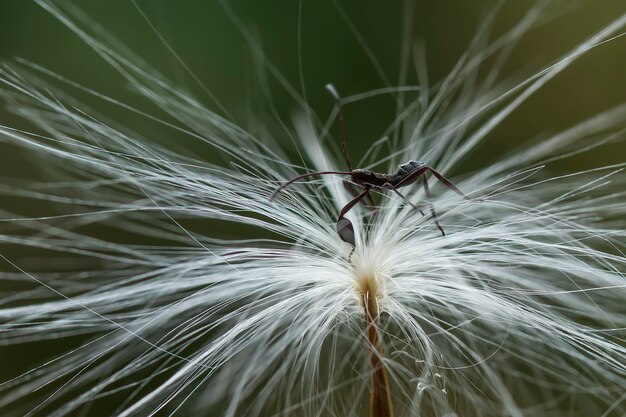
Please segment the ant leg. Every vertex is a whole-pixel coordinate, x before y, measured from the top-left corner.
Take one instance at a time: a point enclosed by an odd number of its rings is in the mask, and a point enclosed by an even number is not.
[[[359,184],[353,183],[346,179],[345,181],[344,179],[344,184],[345,188],[354,193],[356,193],[357,186],[363,189],[368,189],[368,186],[366,186]],[[375,210],[377,209],[376,204],[370,192],[369,194],[368,192],[367,197],[369,202],[373,209]]]
[[[354,254],[355,250],[355,246],[353,246],[348,256],[348,259],[351,263],[352,261],[352,255]]]
[[[442,236],[445,236],[445,233],[438,221],[438,219],[434,206],[431,202],[432,199],[431,196],[426,177],[424,176],[422,179],[424,189],[427,200],[430,207],[431,214],[433,218],[436,225],[442,234]]]
[[[426,167],[426,169],[432,173],[435,177],[450,189],[454,191],[461,196],[467,200],[472,200],[471,198],[466,195],[444,176],[432,168],[430,167]]]
[[[371,194],[371,193],[368,192],[367,195],[367,197],[370,203],[374,209],[375,210],[377,210],[377,207],[375,202]]]
[[[372,186],[368,185],[358,184],[350,182],[346,180],[345,184],[347,189],[348,185],[352,186],[352,190],[355,190],[357,186],[358,187],[359,187],[366,190],[371,190]],[[368,192],[366,196],[370,205],[374,212],[378,209],[378,208],[370,192]]]
[[[444,176],[430,166],[425,166],[420,168],[409,175],[396,184],[394,185],[397,187],[402,187],[412,183],[416,181],[420,177],[424,175],[428,171],[432,173],[436,178],[450,189],[458,194],[467,200],[472,201],[481,201],[470,198],[466,195],[449,180]]]
[[[369,189],[366,189],[345,205],[340,212],[339,216],[337,217],[340,219],[344,217],[347,212],[353,208],[359,201],[366,197],[369,193]]]
[[[346,213],[350,210],[361,200],[366,197],[369,193],[369,189],[367,189],[362,192],[356,197],[345,205],[340,212],[337,222],[336,227],[337,232],[340,238],[345,242],[350,244],[354,247],[356,246],[355,242],[355,238],[354,229],[351,221],[344,217]]]
[[[405,196],[392,184],[388,182],[381,187],[381,190],[391,189],[393,191],[398,195],[407,203],[413,208],[419,211],[422,216],[424,216],[425,215],[423,211],[418,207],[415,205]]]

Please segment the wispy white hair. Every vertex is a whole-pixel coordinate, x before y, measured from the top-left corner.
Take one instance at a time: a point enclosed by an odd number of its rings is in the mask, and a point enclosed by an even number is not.
[[[0,141],[29,150],[33,163],[44,160],[49,181],[19,185],[10,181],[0,189],[3,195],[44,204],[49,214],[35,217],[1,210],[3,247],[25,247],[31,258],[2,255],[4,289],[0,307],[0,344],[11,349],[32,345],[47,360],[0,384],[0,411],[5,415],[92,415],[353,416],[366,415],[370,381],[366,329],[358,289],[364,278],[376,283],[379,325],[396,416],[614,416],[626,414],[625,279],[625,163],[555,176],[543,165],[625,137],[626,106],[622,104],[502,157],[495,163],[463,176],[457,169],[497,125],[585,52],[624,34],[626,15],[620,16],[550,65],[519,82],[503,84],[494,76],[476,77],[489,58],[504,56],[542,15],[537,7],[507,32],[489,43],[481,32],[446,79],[435,86],[422,85],[416,99],[408,99],[408,86],[382,90],[402,98],[403,105],[390,129],[392,155],[366,164],[393,172],[397,163],[418,158],[433,163],[474,200],[468,201],[440,186],[433,202],[448,236],[440,237],[431,217],[420,215],[395,195],[384,195],[377,210],[358,205],[349,215],[358,236],[354,256],[335,231],[336,214],[353,196],[336,175],[296,183],[269,200],[277,185],[307,170],[346,169],[324,141],[335,113],[324,126],[314,120],[310,108],[293,118],[298,148],[303,149],[307,167],[292,162],[272,135],[258,137],[205,106],[149,68],[86,18],[69,18],[77,10],[40,3],[77,34],[168,117],[161,119],[85,88],[33,64],[20,62],[0,70],[0,97],[7,107],[33,124],[28,132],[2,123]],[[51,78],[194,140],[227,163],[210,162],[175,152],[144,136],[141,125],[120,125],[88,108],[48,83]],[[425,201],[420,186],[403,188],[411,201]],[[346,104],[381,92],[374,91],[343,99]],[[46,349],[65,343],[63,353],[46,355]]]

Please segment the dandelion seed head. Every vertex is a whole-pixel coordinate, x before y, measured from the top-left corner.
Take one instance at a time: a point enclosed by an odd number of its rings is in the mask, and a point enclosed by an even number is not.
[[[73,346],[0,383],[0,409],[16,414],[58,416],[86,413],[96,404],[114,404],[110,414],[125,416],[162,414],[244,416],[298,415],[367,416],[375,361],[384,364],[396,416],[615,415],[624,410],[625,359],[623,305],[626,236],[623,163],[563,174],[552,173],[545,165],[624,138],[626,106],[619,105],[506,155],[476,171],[465,170],[462,161],[478,153],[492,131],[531,96],[585,53],[622,35],[625,17],[618,17],[548,66],[512,83],[497,79],[498,62],[484,80],[476,75],[492,55],[504,60],[517,40],[541,20],[540,5],[493,42],[481,30],[446,80],[430,85],[389,87],[341,98],[346,105],[385,93],[398,102],[398,111],[387,133],[357,167],[390,174],[408,160],[426,161],[445,173],[470,199],[432,182],[433,203],[447,236],[441,236],[425,204],[423,215],[393,193],[378,195],[376,208],[359,203],[346,216],[355,227],[355,248],[340,239],[335,228],[338,213],[354,196],[344,177],[333,175],[307,178],[273,194],[280,185],[302,173],[345,169],[330,134],[337,111],[321,122],[302,99],[287,128],[299,158],[290,160],[283,144],[271,134],[256,135],[210,109],[154,71],[74,7],[39,2],[122,75],[134,91],[163,113],[158,116],[124,104],[23,60],[0,68],[0,101],[34,126],[30,131],[0,124],[0,142],[27,150],[35,161],[45,160],[47,179],[21,187],[11,181],[0,189],[5,195],[53,205],[33,217],[2,208],[3,244],[25,247],[34,254],[23,260],[1,255],[11,272],[2,275],[4,281],[26,283],[27,290],[10,292],[0,303],[1,346],[16,347],[77,339]],[[209,161],[161,146],[141,129],[149,122],[198,144],[216,159]],[[91,95],[132,114],[141,122],[123,126],[80,103],[65,89]],[[409,201],[426,203],[425,191],[417,185],[403,188]],[[384,144],[389,154],[375,153]]]

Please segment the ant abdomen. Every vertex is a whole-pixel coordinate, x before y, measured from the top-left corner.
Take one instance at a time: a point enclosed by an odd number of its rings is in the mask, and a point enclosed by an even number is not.
[[[411,174],[427,166],[422,162],[410,160],[408,162],[398,165],[398,170],[393,176],[391,180],[392,183],[396,184],[398,183]]]

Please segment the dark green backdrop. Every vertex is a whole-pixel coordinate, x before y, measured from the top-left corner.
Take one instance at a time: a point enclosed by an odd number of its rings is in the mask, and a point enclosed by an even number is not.
[[[344,96],[381,87],[385,84],[350,29],[350,23],[357,28],[391,84],[397,83],[405,4],[399,1],[340,1],[343,13],[352,20],[348,24],[332,1],[307,1],[301,5],[301,56],[307,98],[314,110],[325,117],[334,104],[322,86],[332,81]],[[233,22],[217,1],[155,1],[138,2],[167,41],[204,84],[214,93],[239,123],[245,125],[249,110],[254,111],[262,91],[257,80],[257,66],[253,54]],[[622,102],[625,95],[626,39],[619,39],[588,54],[552,81],[502,124],[493,134],[506,139],[492,142],[494,154],[546,131],[554,132]],[[32,2],[20,0],[0,0],[0,59],[8,61],[17,56],[34,62],[94,89],[133,105],[142,105],[118,75],[69,30]],[[604,1],[556,2],[548,9],[554,17],[525,37],[513,53],[503,72],[503,77],[533,73],[554,60],[626,10],[624,1]],[[485,16],[499,2],[489,1],[420,1],[414,3],[414,35],[424,39],[430,80],[437,82],[449,72],[480,26]],[[102,1],[84,0],[75,3],[126,45],[182,88],[193,91],[209,107],[216,108],[158,39],[129,0]],[[261,46],[266,55],[288,81],[300,91],[298,69],[298,18],[300,3],[294,0],[246,1],[232,1],[232,8]],[[350,106],[346,109],[350,148],[357,159],[388,125],[395,111],[391,97],[384,96]],[[494,37],[518,20],[535,2],[513,1],[502,6],[494,31]],[[287,121],[297,105],[270,79],[274,102]],[[588,154],[583,164],[601,164],[607,158],[615,158],[616,152]],[[0,122],[7,124],[14,120],[5,109],[0,109]],[[106,108],[107,113],[123,121],[125,116]],[[3,155],[2,166],[18,162]],[[268,114],[259,111],[258,117],[272,122]]]

